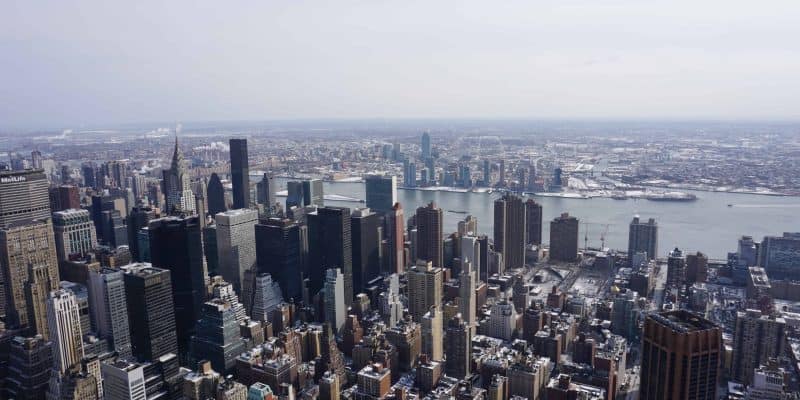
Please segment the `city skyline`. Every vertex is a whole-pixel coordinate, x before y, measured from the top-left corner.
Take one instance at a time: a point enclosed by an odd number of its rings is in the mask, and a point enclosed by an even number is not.
[[[68,5],[46,0],[0,6],[0,109],[0,399],[35,400],[563,400],[800,400],[800,101],[798,4],[784,0],[773,3],[658,1],[479,2],[361,1],[242,2],[232,6],[210,2],[111,4],[89,1]]]

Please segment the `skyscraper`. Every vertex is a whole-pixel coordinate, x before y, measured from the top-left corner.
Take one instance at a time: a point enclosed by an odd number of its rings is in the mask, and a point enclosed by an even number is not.
[[[195,212],[194,195],[191,189],[191,185],[190,178],[186,171],[185,161],[183,155],[178,146],[178,141],[176,135],[174,149],[170,168],[163,170],[163,190],[165,197],[166,205],[165,209],[168,214],[172,215],[176,215],[184,213],[189,214]]]
[[[465,270],[468,265],[471,270],[476,271],[476,276],[474,277],[477,281],[481,270],[486,268],[485,264],[481,266],[480,246],[478,237],[469,235],[461,236],[460,242],[461,254],[460,252],[461,270]]]
[[[101,371],[105,396],[108,400],[141,400],[146,398],[144,367],[140,364],[131,362],[121,358],[112,363],[101,363]]]
[[[708,273],[708,257],[699,251],[694,254],[686,254],[686,281],[687,285],[691,285],[695,283],[702,283],[707,281]]]
[[[27,170],[25,171],[0,171],[0,228],[8,228],[28,223],[33,220],[50,218],[50,209],[47,178],[42,170]]]
[[[367,283],[379,276],[381,263],[380,251],[381,239],[378,228],[379,224],[379,216],[371,211],[369,208],[357,208],[351,215],[352,256],[353,270],[353,287],[354,293],[361,293],[365,290]]]
[[[407,160],[405,160],[404,165],[404,187],[416,187],[417,178],[416,165],[414,162],[410,162]]]
[[[430,360],[439,361],[443,361],[443,311],[436,305],[430,307],[429,311],[423,315],[421,325],[422,347],[422,353],[427,355]]]
[[[521,198],[512,194],[507,193],[502,197],[494,202],[494,241],[495,249],[500,252],[503,256],[505,268],[510,269],[522,268],[525,264],[526,228],[526,207]]]
[[[579,237],[579,222],[577,218],[571,216],[567,213],[563,213],[550,222],[550,252],[549,257],[551,261],[560,261],[571,262],[577,260]]]
[[[264,212],[269,216],[275,215],[276,195],[276,185],[274,181],[274,177],[270,174],[264,173],[261,180],[256,185],[257,202],[264,206]]]
[[[460,314],[457,314],[448,321],[445,337],[445,351],[447,355],[447,359],[445,365],[445,374],[456,379],[463,379],[470,374],[470,368],[472,360],[471,353],[471,330],[463,320]]]
[[[344,300],[344,278],[340,270],[335,268],[331,268],[326,271],[326,277],[324,287],[324,297],[325,321],[331,325],[335,332],[340,332],[343,327],[345,322],[346,306]]]
[[[81,175],[83,180],[84,186],[89,187],[95,189],[97,188],[96,179],[96,165],[92,162],[84,162],[81,166]]]
[[[444,267],[443,256],[443,214],[442,210],[436,206],[434,202],[430,202],[427,206],[418,208],[416,212],[417,234],[418,241],[417,254],[417,258],[427,261],[432,261],[434,269]]]
[[[492,304],[487,331],[490,337],[499,338],[510,342],[513,334],[516,329],[517,319],[517,314],[514,305],[506,300],[504,299],[493,305]]]
[[[270,320],[270,314],[279,307],[283,300],[278,283],[273,281],[272,276],[268,273],[261,273],[254,276],[253,291],[253,296],[249,304],[252,304],[249,315],[253,320],[265,322]]]
[[[735,380],[748,385],[752,383],[753,373],[759,366],[767,364],[770,358],[778,358],[783,354],[786,341],[786,322],[783,318],[762,314],[759,310],[737,311],[734,336],[733,358],[731,370],[731,375]]]
[[[641,378],[639,398],[643,400],[670,399],[700,399],[711,400],[716,399],[717,385],[722,348],[722,329],[710,321],[684,310],[679,310],[648,315],[645,320],[642,349]]]
[[[53,212],[71,209],[80,209],[80,198],[77,186],[71,185],[60,185],[49,188],[50,203],[51,211]]]
[[[528,199],[525,203],[526,214],[527,244],[541,245],[542,241],[542,224],[543,220],[542,205],[536,202],[532,199]]]
[[[100,337],[107,340],[120,357],[128,357],[132,355],[129,323],[127,307],[127,299],[125,291],[124,276],[123,271],[107,268],[97,271],[89,270],[89,276],[88,287],[92,317],[95,322],[97,333]]]
[[[424,160],[430,159],[432,155],[431,152],[431,147],[430,136],[428,132],[423,132],[421,139],[421,159]]]
[[[390,212],[385,215],[387,243],[388,241],[388,262],[389,270],[384,272],[393,273],[402,273],[405,269],[405,229],[404,212],[400,203],[395,203]]]
[[[55,235],[55,241],[57,256],[60,261],[70,260],[74,257],[82,257],[97,246],[97,242],[94,224],[88,210],[70,209],[62,211],[53,212],[53,227]]]
[[[434,267],[430,261],[424,261],[420,260],[417,264],[411,267],[407,274],[408,286],[408,296],[409,300],[408,307],[410,313],[414,321],[420,322],[424,314],[428,312],[432,306],[441,307],[441,303],[443,292],[443,272],[442,268]]]
[[[194,332],[195,323],[199,317],[200,309],[204,301],[205,285],[207,277],[206,267],[203,261],[202,240],[197,216],[183,218],[173,217],[162,218],[151,221],[149,226],[151,257],[151,262],[154,267],[166,269],[170,271],[175,310],[175,319],[178,337],[179,353],[182,360],[186,355],[189,339]]]
[[[153,267],[148,263],[129,264],[123,267],[126,298],[127,299],[132,353],[140,361],[155,360],[170,353],[177,354],[178,350],[175,320],[175,309],[173,304],[171,276],[169,270]]]
[[[78,305],[74,294],[68,290],[59,289],[50,293],[47,304],[47,317],[50,336],[54,344],[54,364],[62,375],[80,363],[83,356],[81,321]]]
[[[800,263],[800,232],[784,232],[782,236],[765,236],[759,248],[759,260],[758,265],[762,266],[766,271],[770,279],[779,279],[800,280],[800,271],[797,267]]]
[[[0,265],[4,283],[4,308],[6,315],[6,322],[10,327],[30,328],[32,333],[39,333],[48,338],[47,330],[46,307],[47,295],[50,291],[58,289],[59,273],[51,220],[47,218],[43,220],[16,221],[14,226],[0,229]]]
[[[344,275],[344,293],[347,306],[351,304],[353,297],[352,250],[350,212],[349,208],[327,206],[318,208],[316,212],[308,215],[309,251],[310,260],[309,267],[309,277],[311,281],[311,293],[316,293],[322,288],[323,278],[326,270],[330,268],[341,268]]]
[[[222,183],[219,177],[216,173],[212,173],[207,186],[207,196],[208,210],[209,214],[213,216],[223,211],[227,210],[225,199],[225,191]]]
[[[256,266],[256,252],[255,227],[258,222],[258,211],[250,209],[233,209],[215,215],[216,225],[216,233],[217,255],[219,262],[219,272],[226,281],[232,284],[238,293],[242,293],[245,272]]]
[[[302,181],[288,181],[287,184],[287,189],[286,208],[287,212],[291,207],[301,207],[309,205],[305,203],[304,189]]]
[[[344,364],[343,353],[337,348],[335,335],[331,326],[329,323],[324,323],[323,326],[321,338],[321,355],[320,360],[323,367],[318,370],[315,370],[315,376],[317,373],[320,377],[327,370],[337,375],[340,382],[345,382],[346,374]]]
[[[255,225],[256,255],[257,269],[259,273],[269,273],[280,286],[281,290],[287,299],[302,300],[302,273],[304,269],[301,254],[305,252],[302,248],[300,226],[295,222],[288,219],[270,218]]]
[[[558,167],[554,168],[552,184],[554,186],[560,190],[560,189],[563,185],[562,172],[562,168]]]
[[[201,311],[200,318],[197,324],[197,333],[191,338],[190,354],[189,361],[195,364],[203,360],[209,361],[214,370],[225,373],[232,371],[235,365],[235,360],[245,349],[245,344],[241,337],[235,310],[230,303],[222,299],[215,298],[204,303]]]
[[[641,222],[638,215],[632,219],[629,228],[628,251],[628,257],[632,260],[633,255],[639,252],[645,252],[649,260],[655,259],[658,255],[657,249],[658,233],[658,228],[655,219],[651,218],[646,222]]]
[[[140,249],[138,238],[141,229],[148,226],[149,221],[156,218],[156,212],[151,207],[142,205],[140,205],[133,207],[128,215],[127,221],[128,237],[130,251],[133,259],[137,261],[146,261],[142,259],[142,252],[149,252],[149,249]]]
[[[667,285],[675,287],[682,287],[686,281],[686,260],[681,249],[676,248],[670,252],[667,261],[667,277],[666,281]]]
[[[459,311],[466,325],[472,329],[476,329],[477,325],[476,310],[477,306],[475,289],[477,277],[475,272],[467,262],[466,268],[463,268],[459,277]]]
[[[402,319],[403,313],[403,305],[400,299],[399,286],[399,279],[398,274],[392,274],[387,277],[388,283],[388,289],[380,294],[380,298],[381,314],[385,323],[389,328],[393,328]]]
[[[389,176],[377,175],[372,175],[365,178],[366,202],[366,206],[371,209],[379,213],[387,213],[391,211],[393,206],[397,203],[397,190],[396,177],[393,175]]]
[[[310,179],[302,182],[303,188],[304,204],[308,206],[309,205],[313,205],[319,207],[324,207],[324,201],[323,182],[319,179]]]
[[[38,400],[44,398],[53,366],[53,342],[45,340],[40,334],[32,337],[25,337],[17,336],[13,338],[10,344],[8,366],[8,374],[5,387],[6,393],[6,398],[21,400]]]
[[[230,146],[231,173],[233,200],[233,209],[249,208],[250,204],[249,166],[247,143],[246,139],[231,138],[229,142]]]

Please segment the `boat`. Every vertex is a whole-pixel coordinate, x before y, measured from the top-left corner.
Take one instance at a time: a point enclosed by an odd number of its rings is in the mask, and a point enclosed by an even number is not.
[[[467,214],[468,212],[469,211],[457,210],[446,210],[451,213],[462,214]]]
[[[733,207],[733,204],[728,204],[727,207]]]
[[[663,193],[649,193],[643,196],[645,199],[653,201],[693,201],[697,200],[697,196],[693,194],[680,192],[667,192]]]
[[[628,198],[628,196],[623,192],[614,192],[610,197],[615,200],[627,200]]]

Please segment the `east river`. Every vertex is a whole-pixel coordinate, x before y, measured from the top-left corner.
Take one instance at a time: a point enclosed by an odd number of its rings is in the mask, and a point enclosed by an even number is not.
[[[686,252],[702,251],[713,259],[725,259],[729,251],[735,251],[740,235],[752,235],[758,242],[766,235],[779,235],[786,231],[800,231],[800,198],[791,197],[715,192],[686,191],[697,195],[697,201],[683,202],[636,200],[616,200],[608,198],[577,199],[533,196],[534,200],[543,205],[543,241],[549,242],[549,221],[565,211],[580,220],[580,247],[584,247],[584,238],[588,236],[588,247],[601,247],[601,235],[605,234],[605,246],[614,249],[627,249],[628,226],[634,215],[639,215],[641,219],[655,218],[659,226],[658,237],[659,254],[662,258],[675,246]],[[471,214],[478,219],[478,231],[491,237],[493,230],[493,201],[499,194],[412,190],[398,189],[398,200],[405,210],[406,219],[413,214],[415,209],[432,201],[444,210],[445,224],[445,233],[455,231],[459,220]],[[363,183],[324,182],[324,193],[365,199],[365,187]],[[325,205],[345,206],[351,208],[365,207],[365,203],[326,200]],[[276,183],[281,191],[285,189],[287,179],[278,178]],[[447,211],[467,211],[467,215]],[[279,201],[284,202],[286,197],[278,197]]]

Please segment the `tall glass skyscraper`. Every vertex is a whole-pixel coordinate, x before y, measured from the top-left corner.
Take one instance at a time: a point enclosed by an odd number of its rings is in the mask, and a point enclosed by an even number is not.
[[[233,209],[248,208],[250,204],[249,166],[247,143],[247,139],[234,139],[229,140],[230,147],[231,175],[233,190]]]
[[[366,198],[366,206],[376,212],[383,213],[389,212],[397,201],[397,188],[395,176],[388,176],[372,175],[365,178]]]

